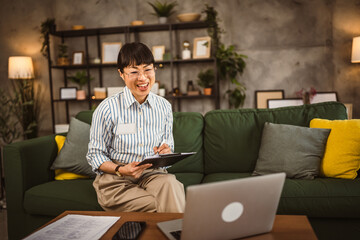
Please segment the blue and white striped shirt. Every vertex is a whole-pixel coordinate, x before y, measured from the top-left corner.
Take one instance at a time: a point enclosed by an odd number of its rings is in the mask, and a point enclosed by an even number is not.
[[[117,161],[126,164],[136,161],[142,161],[145,156],[149,156],[154,154],[153,147],[158,147],[164,143],[168,144],[172,151],[174,151],[173,128],[173,117],[171,104],[165,99],[157,95],[150,92],[145,102],[140,105],[136,100],[129,89],[126,86],[123,91],[102,101],[94,112],[90,132],[90,141],[88,147],[87,159],[94,172],[101,174],[103,172],[97,169],[106,161]]]

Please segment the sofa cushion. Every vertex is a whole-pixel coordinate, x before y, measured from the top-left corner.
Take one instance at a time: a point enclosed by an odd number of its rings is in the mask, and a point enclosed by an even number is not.
[[[213,182],[231,180],[241,178],[251,177],[251,173],[211,173],[213,174],[209,174],[204,177],[202,183],[209,183]]]
[[[82,175],[67,171],[63,169],[55,169],[55,180],[67,180],[83,178],[89,178],[89,176]],[[60,135],[56,135],[55,138],[55,140],[57,144],[58,150],[58,155],[65,142],[66,138],[65,136]]]
[[[323,160],[321,166],[321,175],[327,177],[351,179],[355,178],[360,167],[360,119],[346,120],[336,120],[332,121],[321,119],[313,119],[310,123],[310,127],[321,128],[328,128],[332,130],[329,136]]]
[[[92,185],[93,179],[78,179],[74,180],[53,181],[38,185],[27,190],[24,197],[24,207],[27,213],[32,214],[51,216],[56,216],[67,210],[78,210],[101,211],[102,209],[98,203],[96,193]]]
[[[201,183],[204,176],[203,174],[199,173],[175,173],[173,174],[177,177],[175,178],[182,183],[183,183],[184,187],[185,191],[187,187],[191,185],[199,184]]]
[[[282,214],[306,215],[310,217],[350,218],[359,218],[360,214],[360,204],[358,204],[360,200],[360,177],[353,180],[345,179],[323,178],[315,178],[314,180],[286,179],[282,193],[277,213]],[[229,180],[240,178],[250,177],[252,173],[215,173],[204,176],[203,183]]]
[[[204,125],[203,121],[203,117],[200,113],[184,112],[174,112],[173,115],[174,120],[173,127],[173,133],[175,145],[175,152],[197,152],[196,154],[185,159],[175,164],[167,170],[171,173],[180,173],[184,172],[191,173],[203,173],[203,138],[202,133]]]
[[[338,102],[321,103],[299,106],[270,109],[250,109],[228,110],[215,110],[208,112],[205,116],[204,141],[204,154],[205,174],[221,172],[251,172],[254,170],[260,146],[263,127],[265,122],[303,126],[308,127],[310,122],[313,118],[336,119],[346,119],[347,115],[345,106]]]
[[[91,166],[87,162],[86,156],[88,149],[89,138],[90,132],[90,125],[79,120],[75,118],[72,118],[70,123],[69,130],[64,145],[60,151],[53,164],[51,167],[52,170],[59,169],[63,169],[73,173],[94,177],[97,175],[92,171]]]
[[[319,175],[321,159],[322,159],[330,129],[312,128],[280,124],[265,123],[262,136],[259,155],[253,175],[261,175],[273,173],[284,172],[288,178],[303,179],[312,179]]]
[[[278,210],[278,214],[287,214],[306,215],[309,217],[320,217],[343,218],[359,218],[360,214],[360,206],[359,202],[360,198],[360,177],[353,180],[345,179],[323,178],[316,178],[313,180],[286,179]]]

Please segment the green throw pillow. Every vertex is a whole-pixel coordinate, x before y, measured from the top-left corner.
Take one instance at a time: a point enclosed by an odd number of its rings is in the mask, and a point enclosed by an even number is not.
[[[326,143],[331,130],[329,129],[311,128],[296,126],[281,124],[265,123],[262,135],[261,145],[255,169],[252,175],[261,175],[280,172],[285,172],[288,178],[305,179],[312,179],[319,175],[320,165],[325,149]]]
[[[88,149],[89,138],[90,132],[90,125],[79,120],[75,118],[72,118],[70,124],[68,133],[63,147],[60,151],[54,162],[51,167],[52,170],[59,169],[63,169],[73,173],[94,177],[97,175],[92,171],[91,166],[87,162],[86,156]]]

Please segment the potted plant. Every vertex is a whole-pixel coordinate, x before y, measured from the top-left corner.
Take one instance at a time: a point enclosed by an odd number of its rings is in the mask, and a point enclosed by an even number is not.
[[[153,3],[149,2],[147,3],[152,7],[154,11],[153,15],[157,16],[159,19],[159,23],[167,23],[167,19],[175,12],[174,9],[174,8],[177,4],[177,2],[176,1],[168,3],[166,0],[164,1],[166,2],[162,3],[161,2],[157,0]]]
[[[209,69],[204,72],[202,70],[198,75],[198,80],[197,82],[199,86],[204,88],[204,95],[211,95],[212,93],[212,89],[214,82],[215,77],[214,75],[214,71],[211,69]]]
[[[242,74],[246,66],[244,59],[248,57],[246,55],[238,54],[235,50],[235,46],[231,45],[228,47],[221,43],[220,38],[221,34],[224,33],[224,30],[220,28],[218,22],[219,21],[217,11],[212,7],[206,4],[205,8],[202,12],[206,14],[206,17],[205,21],[209,26],[207,30],[209,35],[212,39],[213,43],[213,52],[215,52],[215,56],[217,61],[217,67],[220,77],[220,79],[227,80],[229,79],[233,86],[234,84],[236,89],[230,89],[226,92],[229,96],[228,100],[230,107],[234,107],[237,108],[242,106],[245,100],[246,96],[245,91],[246,89],[244,85],[237,80],[237,76]]]
[[[63,43],[58,45],[58,52],[59,50],[58,55],[57,64],[60,65],[69,65],[68,53],[67,52],[68,46],[65,44]]]
[[[68,76],[68,79],[72,82],[78,84],[79,88],[79,89],[77,92],[77,100],[82,100],[86,99],[86,95],[85,90],[82,89],[85,84],[86,84],[94,78],[92,78],[88,77],[86,71],[79,71],[73,76]]]

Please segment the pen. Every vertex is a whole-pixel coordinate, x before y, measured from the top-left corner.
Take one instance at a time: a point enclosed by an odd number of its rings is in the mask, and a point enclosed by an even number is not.
[[[163,143],[162,141],[157,148],[156,154],[159,154],[159,150],[158,150],[161,146]]]

